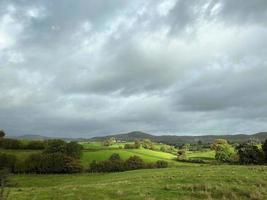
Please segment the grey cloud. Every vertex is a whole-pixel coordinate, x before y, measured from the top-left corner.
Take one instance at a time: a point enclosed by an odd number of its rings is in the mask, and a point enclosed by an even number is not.
[[[211,134],[243,132],[247,133],[266,130],[267,109],[265,104],[267,100],[266,86],[267,74],[266,49],[267,45],[266,34],[266,14],[267,6],[265,0],[247,1],[232,1],[228,0],[212,1],[203,0],[197,1],[177,1],[173,0],[157,1],[93,1],[9,1],[5,0],[0,3],[0,126],[10,134],[42,134],[51,136],[86,137],[138,130],[159,134]]]

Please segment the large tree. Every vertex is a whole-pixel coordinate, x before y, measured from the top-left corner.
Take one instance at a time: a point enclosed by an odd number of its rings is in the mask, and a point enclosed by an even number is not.
[[[4,137],[5,137],[6,134],[5,134],[4,130],[1,130],[0,128],[0,139]]]
[[[265,159],[266,164],[267,162],[267,138],[262,146],[262,149],[264,153]]]

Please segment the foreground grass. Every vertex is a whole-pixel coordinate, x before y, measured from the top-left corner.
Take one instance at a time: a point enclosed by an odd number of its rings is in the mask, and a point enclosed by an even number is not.
[[[13,187],[9,188],[10,192],[9,200],[31,200],[35,199],[42,200],[55,199],[74,200],[78,199],[85,200],[111,199],[132,200],[150,200],[195,199],[267,199],[267,166],[256,166],[252,167],[246,166],[214,165],[204,165],[202,166],[188,166],[165,169],[157,169],[141,170],[118,173],[102,174],[88,174],[66,175],[15,175],[11,177],[11,184]]]

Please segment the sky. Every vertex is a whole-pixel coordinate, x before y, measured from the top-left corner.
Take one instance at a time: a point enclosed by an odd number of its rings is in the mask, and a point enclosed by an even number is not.
[[[267,0],[161,0],[56,0],[0,0],[0,129],[4,129],[8,135],[39,134],[37,135],[64,137],[92,137],[138,130],[158,135],[170,134],[179,135],[187,135],[253,133],[267,130]]]

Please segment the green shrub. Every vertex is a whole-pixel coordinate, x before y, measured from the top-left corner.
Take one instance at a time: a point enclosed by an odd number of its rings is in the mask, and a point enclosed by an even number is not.
[[[60,153],[44,154],[40,153],[38,154],[33,154],[28,157],[25,161],[25,172],[28,173],[45,173],[43,174],[50,173],[74,173],[81,172],[83,168],[82,167],[79,161],[73,158]]]
[[[167,168],[168,166],[168,162],[162,160],[158,160],[156,163],[156,168]]]
[[[231,162],[233,157],[236,152],[235,152],[233,147],[231,145],[227,144],[220,144],[222,145],[217,145],[215,149],[215,159],[221,162]]]
[[[145,164],[143,160],[138,156],[131,156],[133,157],[129,157],[125,162],[125,169],[128,170],[132,170],[141,169],[145,167]]]
[[[177,151],[177,159],[180,160],[185,160],[187,158],[186,151],[185,149],[181,149]]]
[[[136,148],[134,144],[125,144],[124,147],[124,149],[135,149]]]

